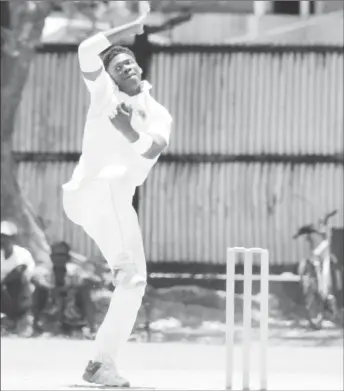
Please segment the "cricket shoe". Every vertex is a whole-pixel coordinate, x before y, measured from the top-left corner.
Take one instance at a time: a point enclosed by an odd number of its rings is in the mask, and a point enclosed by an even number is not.
[[[95,384],[106,386],[116,387],[129,388],[130,384],[128,380],[119,375],[115,366],[95,361],[89,361],[82,378],[84,381]]]

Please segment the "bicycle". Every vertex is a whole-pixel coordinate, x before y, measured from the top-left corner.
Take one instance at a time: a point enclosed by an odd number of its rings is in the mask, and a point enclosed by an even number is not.
[[[337,214],[338,210],[334,210],[319,220],[317,226],[313,224],[303,225],[292,238],[295,239],[304,236],[309,245],[310,251],[309,257],[301,261],[298,268],[298,272],[303,292],[305,308],[309,324],[313,329],[320,329],[325,318],[330,319],[334,324],[343,323],[338,303],[338,298],[342,291],[343,284],[341,267],[336,256],[331,251],[331,239],[332,229],[330,223],[330,219]],[[314,234],[320,236],[321,240],[320,244],[315,246]]]

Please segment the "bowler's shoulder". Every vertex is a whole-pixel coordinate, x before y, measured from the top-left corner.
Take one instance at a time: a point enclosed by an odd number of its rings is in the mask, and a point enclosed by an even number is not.
[[[146,80],[142,81],[142,91],[146,92],[149,96],[150,100],[150,111],[153,111],[154,114],[164,118],[168,120],[172,121],[172,117],[166,107],[165,107],[159,102],[157,100],[153,95],[154,95],[154,89],[150,83]],[[153,90],[153,94],[152,96],[152,92]]]
[[[167,108],[160,103],[151,95],[150,94],[151,100],[151,109],[153,109],[154,113],[154,115],[159,117],[167,121],[172,121],[172,117],[170,113]]]

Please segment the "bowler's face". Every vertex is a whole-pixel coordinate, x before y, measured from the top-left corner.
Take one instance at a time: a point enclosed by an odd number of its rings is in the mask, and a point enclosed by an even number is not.
[[[111,60],[108,67],[108,72],[115,82],[121,91],[128,94],[128,95],[132,95],[140,91],[141,75],[140,68],[134,58],[130,55],[126,53],[120,53]]]

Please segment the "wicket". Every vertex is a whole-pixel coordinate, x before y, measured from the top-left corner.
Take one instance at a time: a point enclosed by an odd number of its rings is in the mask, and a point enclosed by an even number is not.
[[[268,336],[268,320],[269,268],[269,257],[268,250],[257,248],[247,248],[235,247],[227,249],[227,267],[226,290],[226,389],[231,390],[233,386],[233,361],[234,329],[235,323],[234,319],[235,311],[235,280],[242,280],[242,277],[235,275],[236,254],[240,253],[244,254],[244,274],[243,278],[244,284],[243,334],[242,377],[243,390],[250,390],[250,358],[251,336],[251,315],[252,293],[252,274],[253,254],[259,254],[261,266],[260,273],[260,344],[259,348],[260,382],[260,390],[267,390],[267,358]]]

